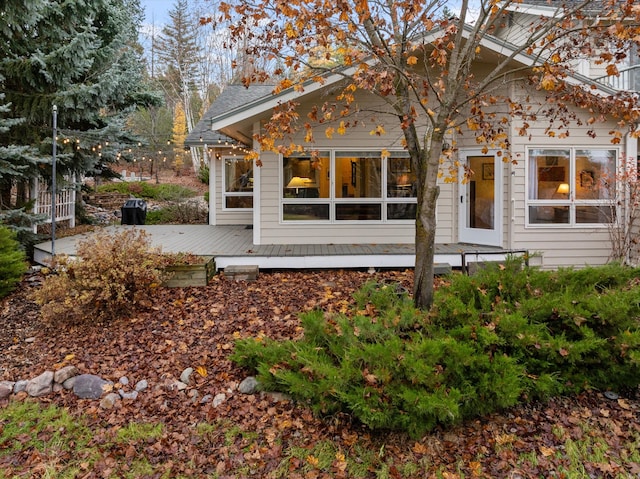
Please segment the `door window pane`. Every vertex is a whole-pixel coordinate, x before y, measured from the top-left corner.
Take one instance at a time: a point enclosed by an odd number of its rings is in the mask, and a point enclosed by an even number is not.
[[[466,228],[493,230],[495,221],[494,214],[495,188],[495,164],[493,156],[471,156],[467,158],[470,175],[467,186],[467,199]]]

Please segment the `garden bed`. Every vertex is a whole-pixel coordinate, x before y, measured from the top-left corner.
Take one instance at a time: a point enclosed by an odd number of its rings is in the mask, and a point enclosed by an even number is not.
[[[167,272],[171,273],[170,279],[166,281],[164,285],[168,287],[206,286],[216,273],[215,260],[214,256],[203,256],[198,258],[202,261],[197,263],[192,261],[182,264],[174,264],[165,268]]]

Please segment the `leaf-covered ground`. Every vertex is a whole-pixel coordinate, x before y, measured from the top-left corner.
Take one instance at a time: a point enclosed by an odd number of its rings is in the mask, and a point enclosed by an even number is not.
[[[72,456],[79,465],[77,477],[344,478],[356,477],[427,478],[640,477],[640,448],[639,403],[633,396],[609,399],[599,392],[520,407],[413,440],[400,433],[373,434],[345,416],[317,419],[302,405],[272,394],[242,395],[235,388],[248,374],[227,359],[237,338],[262,335],[277,338],[295,338],[301,334],[298,313],[315,307],[334,312],[347,309],[353,292],[367,279],[395,279],[411,290],[412,271],[369,274],[357,271],[263,272],[255,282],[232,281],[218,275],[206,288],[164,289],[148,310],[112,324],[41,324],[37,306],[29,300],[29,289],[39,286],[37,281],[25,281],[20,290],[0,303],[0,381],[33,377],[48,369],[74,364],[84,373],[96,374],[114,382],[124,375],[133,383],[145,378],[151,386],[134,400],[124,400],[115,409],[101,409],[96,401],[80,400],[67,391],[56,392],[40,402],[58,404],[86,422],[91,431],[91,451],[100,450],[100,459],[88,458],[88,449],[76,449],[87,458],[53,452],[37,452],[27,447],[8,453],[9,445],[0,443],[0,477],[38,477],[44,462],[62,471]],[[162,434],[122,442],[114,441],[115,434],[133,423],[163,424]],[[167,387],[188,367],[199,368],[192,386],[185,392],[170,391]],[[221,405],[199,402],[204,395],[226,395]],[[134,465],[143,457],[148,467],[135,473]]]

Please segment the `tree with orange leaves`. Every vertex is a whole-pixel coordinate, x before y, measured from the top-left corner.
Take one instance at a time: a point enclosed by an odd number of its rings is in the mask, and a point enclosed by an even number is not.
[[[384,2],[361,0],[258,0],[254,2],[221,3],[219,18],[204,20],[220,25],[226,22],[234,37],[245,38],[251,28],[253,56],[278,59],[283,68],[272,71],[254,71],[244,79],[246,84],[282,76],[275,93],[291,88],[302,91],[309,82],[324,82],[335,74],[343,80],[331,99],[311,113],[307,122],[300,121],[295,101],[280,105],[257,138],[260,148],[287,154],[298,148],[313,149],[313,125],[326,124],[326,135],[343,134],[359,120],[349,120],[360,112],[356,92],[367,91],[382,99],[390,116],[402,130],[403,144],[410,155],[413,170],[418,172],[415,237],[416,251],[414,298],[417,307],[428,308],[432,304],[436,223],[436,204],[439,194],[438,180],[454,181],[460,165],[456,161],[456,145],[445,142],[447,134],[471,135],[484,151],[493,150],[506,162],[515,162],[510,150],[509,124],[516,118],[520,123],[518,134],[527,136],[530,124],[545,118],[548,136],[568,136],[571,125],[582,122],[575,110],[590,112],[588,124],[615,119],[619,126],[610,132],[614,143],[635,127],[638,117],[635,97],[625,93],[604,92],[589,81],[575,82],[579,60],[587,58],[602,66],[608,74],[614,74],[633,44],[640,43],[640,8],[630,0],[568,0],[561,4],[531,0],[525,3],[543,5],[550,14],[532,16],[528,23],[513,27],[514,14],[526,8],[522,0],[460,0],[456,15],[450,15],[452,6],[441,0],[391,0]],[[511,95],[515,84],[536,92],[543,99],[533,108],[525,95]],[[304,146],[287,140],[299,129],[307,129]],[[371,134],[384,135],[387,129],[379,119]],[[486,67],[480,72],[474,67],[481,61]]]

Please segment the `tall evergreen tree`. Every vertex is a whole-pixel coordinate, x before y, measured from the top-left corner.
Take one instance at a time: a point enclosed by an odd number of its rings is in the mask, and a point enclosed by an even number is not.
[[[139,0],[30,0],[27,6],[23,0],[4,0],[0,5],[0,91],[4,96],[5,123],[13,118],[12,127],[0,129],[0,142],[6,149],[0,156],[11,168],[0,168],[0,190],[5,201],[11,187],[23,183],[38,174],[50,175],[52,106],[58,105],[58,157],[60,173],[72,172],[96,174],[104,162],[115,159],[119,142],[128,140],[124,130],[124,114],[138,103],[157,102],[158,98],[146,92],[142,84],[140,53],[136,47],[137,35],[142,16]],[[4,202],[3,207],[13,206]]]
[[[193,11],[189,9],[189,2],[185,0],[177,0],[173,8],[169,13],[170,21],[163,29],[161,34],[153,44],[162,70],[161,82],[165,87],[168,98],[174,105],[180,103],[184,113],[187,131],[190,132],[199,119],[201,111],[201,98],[197,87],[201,82],[201,64],[203,60],[198,47],[198,20]],[[193,168],[198,169],[198,161],[196,153],[192,152]]]

